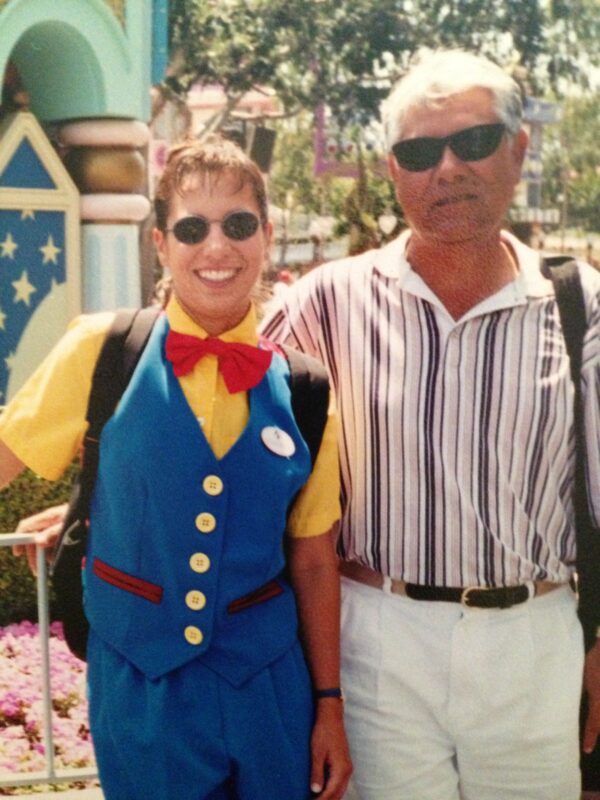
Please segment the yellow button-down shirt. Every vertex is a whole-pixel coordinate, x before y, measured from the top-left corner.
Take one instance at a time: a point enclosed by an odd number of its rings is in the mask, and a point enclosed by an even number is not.
[[[97,314],[80,316],[72,322],[66,334],[41,365],[15,396],[0,417],[0,439],[33,471],[47,479],[57,479],[79,452],[86,429],[86,413],[94,367],[107,332],[115,314],[104,312]],[[217,356],[208,355],[199,360],[191,372],[179,379],[185,396],[217,458],[221,458],[241,435],[250,415],[247,392],[229,393],[219,370]],[[288,520],[289,532],[294,536],[312,536],[325,533],[340,516],[336,417],[331,407],[322,442],[313,471],[297,500]],[[189,317],[173,297],[167,307],[166,312],[171,329],[185,334],[204,337],[208,334]],[[252,307],[240,324],[218,337],[224,340],[256,345],[258,341],[255,311]]]

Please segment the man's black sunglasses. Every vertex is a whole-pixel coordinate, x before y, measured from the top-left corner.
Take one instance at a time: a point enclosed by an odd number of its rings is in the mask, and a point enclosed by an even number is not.
[[[506,130],[506,126],[501,123],[479,125],[461,130],[445,137],[421,137],[400,141],[393,145],[392,151],[399,166],[408,171],[418,172],[427,170],[437,165],[441,160],[445,147],[449,146],[453,153],[463,161],[475,161],[488,157],[497,149]]]
[[[228,214],[221,220],[210,220],[200,215],[188,216],[177,221],[172,228],[165,230],[166,234],[171,231],[179,242],[190,245],[197,244],[203,241],[208,235],[211,224],[218,223],[227,238],[237,241],[243,241],[252,237],[258,229],[260,221],[256,215],[247,211],[235,211]]]

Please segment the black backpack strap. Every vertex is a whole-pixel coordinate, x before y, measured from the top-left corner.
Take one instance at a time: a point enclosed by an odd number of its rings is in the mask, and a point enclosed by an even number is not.
[[[87,515],[89,503],[96,479],[98,460],[98,448],[101,431],[113,412],[124,391],[148,339],[160,310],[154,307],[142,309],[118,310],[102,346],[93,374],[86,417],[88,424],[88,429],[84,438],[82,463],[75,490],[71,499],[71,505],[77,505],[77,513]]]
[[[152,306],[142,309],[126,309],[117,311],[115,318],[102,347],[94,370],[87,412],[88,429],[84,441],[82,466],[79,480],[84,502],[89,502],[96,479],[99,441],[102,429],[114,411],[130,379],[149,337],[154,324],[160,312],[160,308]]]
[[[319,451],[328,415],[329,399],[329,381],[325,367],[316,359],[283,344],[282,348],[290,368],[292,407],[297,424],[308,447],[311,455],[311,462],[313,467]]]
[[[577,263],[570,257],[558,256],[543,259],[542,271],[553,283],[566,345],[570,360],[572,377],[575,392],[574,405],[574,423],[576,442],[576,465],[574,499],[577,533],[577,569],[579,602],[578,612],[584,631],[586,649],[595,642],[596,628],[600,619],[600,538],[590,519],[585,463],[586,459],[586,445],[580,375],[581,371],[583,342],[587,326],[585,303]]]
[[[118,311],[105,340],[94,371],[88,406],[87,417],[89,425],[88,434],[90,438],[97,440],[104,425],[112,414],[127,385],[144,348],[160,311],[156,306],[142,309],[130,309]]]
[[[583,341],[587,327],[585,303],[577,263],[574,259],[567,256],[544,257],[542,271],[544,275],[552,280],[554,287],[561,323],[570,360],[572,378],[577,389],[579,389]]]
[[[98,441],[103,427],[112,414],[128,382],[146,343],[159,312],[157,308],[139,310],[118,311],[101,349],[93,375],[87,412],[88,431],[84,440],[83,459],[79,475],[73,487],[68,508],[55,549],[51,572],[56,602],[56,616],[63,621],[65,638],[71,651],[85,661],[89,626],[83,609],[82,594],[82,560],[85,555],[87,539],[87,524],[90,502],[96,480],[98,460]]]

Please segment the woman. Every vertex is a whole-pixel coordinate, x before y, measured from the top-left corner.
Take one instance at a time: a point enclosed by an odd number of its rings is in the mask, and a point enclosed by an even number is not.
[[[312,790],[326,800],[342,797],[351,770],[344,732],[339,687],[338,581],[332,534],[339,510],[334,426],[329,420],[314,469],[291,412],[286,359],[258,346],[252,297],[272,239],[264,181],[257,167],[232,143],[214,137],[205,143],[187,142],[172,150],[157,190],[154,240],[161,263],[171,276],[172,294],[118,407],[102,432],[98,475],[90,518],[90,539],[85,571],[85,603],[91,627],[88,649],[91,729],[106,800],[225,800],[305,800]],[[45,477],[56,478],[75,455],[82,438],[92,370],[112,315],[100,314],[80,318],[0,417],[0,485],[12,480],[26,464]],[[210,350],[252,353],[251,374],[220,374],[223,359]],[[286,529],[287,568],[293,592],[284,576],[283,540]],[[212,345],[202,356],[196,351],[200,339]]]

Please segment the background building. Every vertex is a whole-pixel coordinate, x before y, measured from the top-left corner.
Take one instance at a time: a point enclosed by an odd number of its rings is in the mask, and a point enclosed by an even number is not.
[[[140,226],[149,213],[146,166],[151,85],[162,79],[167,63],[167,0],[0,0],[0,84],[2,88],[0,111],[0,404],[5,402],[55,342],[74,313],[140,304],[142,298],[139,237]]]

